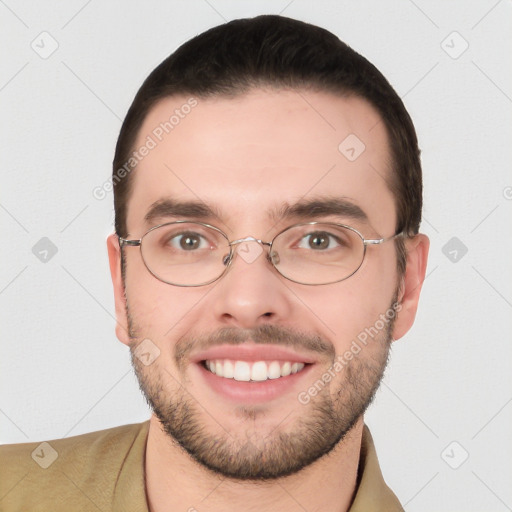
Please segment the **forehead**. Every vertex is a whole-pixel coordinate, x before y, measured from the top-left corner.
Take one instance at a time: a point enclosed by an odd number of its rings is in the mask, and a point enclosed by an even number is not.
[[[263,222],[268,222],[291,205],[316,198],[342,199],[359,207],[367,215],[369,224],[376,229],[394,229],[395,215],[393,198],[386,183],[389,175],[390,160],[386,132],[378,113],[365,101],[356,97],[340,97],[327,93],[290,90],[256,90],[230,99],[218,96],[207,99],[180,96],[164,98],[151,109],[140,129],[134,149],[140,153],[139,162],[132,176],[133,184],[128,206],[127,226],[130,233],[144,229],[148,210],[162,200],[193,201],[205,204],[220,217],[226,225],[235,229],[239,226],[259,228]]]

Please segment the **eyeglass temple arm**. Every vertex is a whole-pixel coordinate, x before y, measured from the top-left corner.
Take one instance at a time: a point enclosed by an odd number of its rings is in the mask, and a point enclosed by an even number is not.
[[[119,239],[120,246],[140,246],[141,244],[141,239],[137,240],[131,240],[125,239],[121,237],[118,237]]]
[[[394,239],[401,236],[405,236],[403,231],[400,232],[395,234],[391,236],[386,238],[374,239],[364,239],[364,245],[377,245]]]

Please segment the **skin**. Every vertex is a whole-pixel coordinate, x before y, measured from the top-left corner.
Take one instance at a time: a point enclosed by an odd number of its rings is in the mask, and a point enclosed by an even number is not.
[[[189,404],[202,439],[217,439],[226,453],[238,454],[238,462],[256,461],[258,454],[277,454],[273,466],[284,457],[278,435],[288,435],[288,439],[307,439],[320,417],[331,444],[325,454],[299,468],[265,480],[229,478],[193,459],[169,434],[155,414],[151,416],[145,464],[147,494],[151,510],[189,510],[192,506],[201,511],[260,510],[348,510],[355,490],[364,412],[381,378],[391,341],[401,338],[412,326],[426,269],[429,241],[421,234],[406,240],[408,254],[406,274],[398,279],[394,242],[368,247],[364,263],[357,273],[345,281],[321,286],[306,286],[283,279],[262,256],[249,264],[238,256],[222,279],[203,287],[185,288],[168,285],[154,278],[145,268],[139,248],[126,248],[126,280],[121,277],[119,244],[115,234],[107,239],[115,297],[118,339],[133,349],[141,340],[148,338],[160,349],[160,356],[148,367],[133,359],[141,387],[162,406],[174,404],[173,414],[181,414],[178,405]],[[144,215],[153,203],[165,197],[203,201],[220,209],[223,216],[206,221],[225,231],[231,241],[249,236],[268,240],[294,220],[268,219],[266,210],[283,203],[317,196],[346,197],[366,212],[368,223],[332,216],[315,219],[350,224],[369,238],[393,236],[397,218],[394,199],[384,179],[390,174],[387,135],[376,111],[362,99],[337,97],[327,93],[257,89],[236,98],[198,99],[198,105],[137,166],[128,207],[128,238],[140,238],[151,226],[144,223]],[[206,344],[224,328],[235,336],[241,333],[258,335],[268,325],[277,334],[299,332],[296,349],[317,359],[301,387],[261,405],[234,404],[205,385],[191,360],[197,339]],[[297,393],[312,385],[350,345],[360,332],[373,325],[397,298],[402,306],[394,322],[362,350],[307,406],[297,401]],[[144,120],[136,146],[142,145],[148,135],[176,109],[185,103],[188,97],[170,97],[158,103]],[[346,159],[337,147],[352,132],[365,143],[366,149],[353,163]],[[308,352],[301,341],[319,337],[328,349]],[[178,365],[175,349],[185,344],[190,348]],[[292,456],[299,461],[302,455],[296,446]],[[357,399],[363,410],[351,407]],[[226,462],[218,458],[219,467]]]

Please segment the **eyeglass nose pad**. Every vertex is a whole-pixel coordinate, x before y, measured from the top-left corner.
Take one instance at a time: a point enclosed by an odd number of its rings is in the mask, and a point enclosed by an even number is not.
[[[274,265],[278,265],[280,263],[280,259],[279,255],[276,251],[272,251],[269,256],[271,261]]]
[[[222,260],[223,265],[226,266],[228,265],[231,259],[231,254],[229,253],[225,255]]]

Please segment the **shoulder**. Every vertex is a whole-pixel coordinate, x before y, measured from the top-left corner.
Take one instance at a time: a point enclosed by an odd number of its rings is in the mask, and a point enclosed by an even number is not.
[[[0,446],[0,496],[5,510],[18,510],[21,505],[32,510],[44,510],[51,504],[53,510],[62,510],[54,504],[62,503],[63,509],[65,504],[76,503],[74,510],[89,510],[92,502],[99,508],[108,508],[119,473],[128,454],[136,442],[140,445],[141,463],[149,421],[142,423],[122,426],[62,439]],[[77,503],[84,503],[83,508]]]

